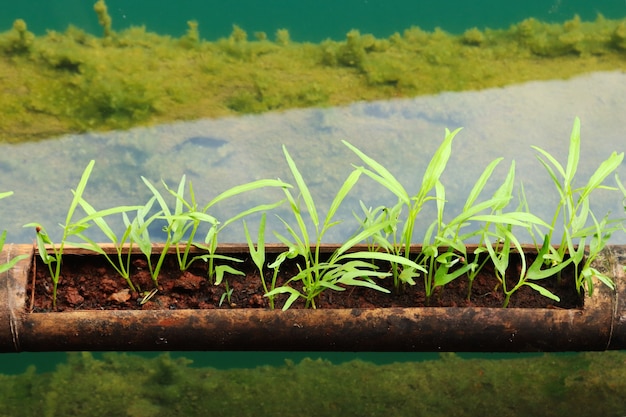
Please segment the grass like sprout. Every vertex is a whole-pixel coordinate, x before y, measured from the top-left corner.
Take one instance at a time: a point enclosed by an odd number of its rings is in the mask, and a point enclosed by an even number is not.
[[[370,168],[355,166],[357,171],[365,174],[391,192],[398,198],[398,202],[386,212],[392,215],[387,218],[391,223],[391,241],[380,240],[376,243],[382,244],[385,251],[398,256],[403,255],[406,260],[410,260],[410,246],[413,240],[413,236],[416,220],[425,203],[435,198],[429,194],[437,185],[450,157],[452,142],[460,129],[450,132],[447,128],[444,140],[435,153],[424,174],[421,186],[417,194],[411,196],[397,179],[382,165],[368,156],[345,140],[342,142],[357,155]],[[420,272],[426,272],[424,268],[398,268],[395,262],[392,266],[395,287],[399,286],[400,282],[415,284],[414,278],[418,276]],[[401,212],[405,207],[407,211],[406,218],[399,236],[397,226]],[[389,230],[389,226],[380,230]]]
[[[276,281],[279,270],[278,266],[273,267],[274,271],[269,288],[267,284],[264,273],[264,269],[266,256],[265,251],[265,239],[266,213],[264,212],[261,216],[259,227],[258,236],[256,245],[251,237],[245,219],[243,222],[246,239],[251,257],[255,265],[258,269],[263,288],[265,294],[268,294],[275,289]],[[274,310],[274,295],[268,296],[270,309]]]
[[[36,240],[39,253],[42,262],[48,266],[53,285],[53,308],[56,308],[57,290],[60,275],[61,271],[62,257],[67,240],[70,236],[75,235],[85,230],[89,226],[85,224],[73,224],[72,219],[79,203],[94,165],[96,161],[92,160],[88,164],[83,173],[76,189],[73,193],[74,197],[71,202],[66,215],[65,223],[60,225],[63,231],[59,244],[54,244],[44,226],[38,223],[29,223],[23,226],[36,228]],[[50,245],[52,253],[48,253],[46,245]]]
[[[63,231],[60,243],[54,244],[44,226],[38,223],[30,223],[23,226],[36,228],[36,240],[39,254],[42,262],[48,266],[53,285],[53,308],[56,308],[57,289],[61,271],[63,253],[66,245],[70,245],[89,249],[104,255],[114,268],[125,278],[131,289],[135,289],[129,277],[129,252],[124,262],[122,247],[127,237],[127,233],[119,240],[103,218],[107,216],[133,210],[136,206],[121,206],[97,212],[82,197],[96,161],[91,160],[83,172],[76,190],[72,190],[73,197],[66,215],[65,223],[60,225]],[[84,231],[90,227],[92,221],[115,243],[118,257],[116,261],[112,259],[104,252],[100,246],[84,235]],[[80,205],[88,215],[74,222],[73,220],[76,210]],[[71,242],[67,239],[73,236],[79,238],[86,243],[76,242]],[[52,254],[48,252],[47,244],[51,249]]]
[[[221,222],[207,212],[217,204],[238,195],[248,192],[269,187],[278,187],[285,188],[291,186],[279,180],[263,179],[233,187],[221,193],[199,210],[191,182],[189,182],[189,201],[185,197],[185,176],[183,176],[176,190],[172,190],[163,181],[163,187],[176,199],[173,213],[163,196],[146,178],[142,178],[147,187],[152,191],[154,201],[158,202],[161,209],[139,228],[136,234],[141,241],[142,252],[149,258],[149,235],[146,227],[155,219],[165,220],[166,224],[163,229],[166,233],[166,240],[153,275],[154,280],[158,275],[158,271],[170,246],[175,246],[180,269],[185,270],[196,260],[208,261],[208,274],[210,279],[216,286],[222,282],[225,273],[237,275],[244,274],[228,264],[215,265],[215,260],[235,262],[241,262],[241,259],[223,255],[216,253],[220,232],[229,225],[247,216],[257,212],[270,210],[283,203],[283,201],[267,204],[261,204],[245,210]],[[208,225],[208,231],[204,239],[204,244],[195,242],[196,233],[203,222]],[[205,254],[189,257],[191,247],[197,247],[206,251]]]
[[[93,208],[82,196],[79,200],[79,204],[87,216],[77,221],[76,225],[88,225],[92,223],[106,236],[113,245],[116,253],[112,258],[98,243],[81,232],[75,235],[83,241],[74,243],[75,246],[90,250],[104,256],[107,261],[127,283],[131,291],[138,292],[130,277],[130,269],[133,241],[130,237],[131,229],[128,225],[119,237],[107,222],[106,217],[122,213],[125,216],[127,212],[140,209],[142,206],[121,206],[98,211]]]
[[[24,259],[28,258],[28,255],[21,255],[7,260],[6,264],[0,262],[0,273],[3,273],[11,269],[18,262]],[[7,233],[4,229],[0,237],[0,253],[3,250],[6,239]],[[9,192],[4,192],[0,193],[0,199],[2,199],[10,196],[14,193],[11,191],[7,191]]]
[[[573,263],[576,269],[576,289],[580,295],[585,286],[591,296],[593,292],[593,282],[592,277],[596,277],[605,285],[614,288],[614,284],[610,278],[591,267],[591,263],[606,245],[612,233],[622,228],[621,222],[617,219],[610,220],[607,215],[600,221],[590,208],[592,192],[598,189],[617,190],[617,188],[603,185],[604,180],[619,167],[624,157],[624,153],[619,153],[614,152],[604,161],[599,166],[582,187],[575,187],[574,182],[580,158],[580,120],[576,117],[570,137],[567,165],[564,167],[548,152],[538,147],[532,146],[540,154],[538,158],[549,174],[558,192],[559,200],[552,219],[552,228],[548,234],[548,240],[551,241],[553,231],[560,218],[562,223],[563,233],[558,249],[549,251],[545,256],[546,261],[558,264],[564,261],[566,250],[573,259]],[[582,264],[585,254],[583,248],[588,244],[588,250],[586,263]],[[620,189],[623,187],[616,177]],[[582,270],[577,269],[582,265]],[[593,224],[589,225],[590,219]]]
[[[361,205],[366,217],[362,221],[363,227],[370,227],[379,222],[391,221],[391,227],[385,226],[371,238],[371,248],[375,250],[381,249],[388,253],[402,254],[408,259],[411,255],[409,251],[416,220],[424,204],[429,201],[436,201],[437,218],[430,224],[425,233],[421,253],[413,260],[420,266],[419,270],[424,276],[424,285],[427,304],[437,287],[442,287],[461,276],[468,275],[470,283],[468,293],[468,299],[471,293],[471,283],[488,259],[483,255],[485,248],[481,245],[472,253],[468,253],[465,242],[473,238],[482,236],[481,227],[463,234],[462,230],[473,223],[481,223],[485,225],[528,226],[532,224],[548,225],[537,217],[529,213],[520,211],[504,212],[512,197],[515,164],[512,163],[504,182],[496,191],[492,197],[480,202],[477,201],[502,158],[492,161],[485,169],[472,188],[461,213],[448,222],[444,222],[444,212],[446,200],[445,188],[439,179],[444,170],[450,155],[451,144],[458,130],[452,133],[446,129],[446,137],[436,152],[425,172],[420,191],[412,198],[396,178],[383,166],[347,142],[343,142],[366,163],[369,168],[357,167],[398,197],[398,203],[390,208],[383,207],[373,211],[367,210]],[[394,270],[395,285],[402,283],[414,284],[417,270],[411,269],[398,271]],[[401,214],[404,207],[408,207],[408,216],[403,220]],[[403,227],[401,237],[396,235],[401,223]],[[435,196],[428,195],[434,187]]]
[[[467,221],[479,222],[481,226],[468,234],[459,237],[458,233],[452,235],[454,239],[440,239],[444,243],[455,249],[467,257],[467,253],[462,250],[466,247],[462,242],[467,238],[479,236],[480,240],[477,248],[474,252],[474,261],[470,268],[461,268],[454,272],[466,272],[469,280],[468,300],[470,296],[471,286],[478,269],[482,268],[487,260],[491,259],[496,271],[496,277],[502,287],[505,297],[503,307],[508,306],[511,295],[525,285],[537,291],[543,296],[550,298],[558,302],[559,298],[543,287],[534,282],[555,275],[568,265],[564,263],[550,268],[541,268],[544,264],[543,259],[549,248],[549,240],[545,241],[533,263],[527,269],[525,256],[522,246],[512,231],[514,227],[523,228],[529,230],[533,227],[540,227],[551,228],[545,222],[527,210],[528,205],[524,197],[515,211],[510,212],[504,211],[512,199],[513,195],[515,172],[515,162],[513,161],[503,182],[490,199],[474,205],[475,201],[500,159],[495,159],[485,170],[473,188],[464,206],[462,214],[449,223],[459,228]],[[520,259],[520,267],[518,273],[518,281],[512,288],[508,288],[506,278],[506,272],[509,266],[512,249],[516,252]],[[439,268],[436,274],[444,277],[443,284],[458,275],[449,276]],[[489,256],[484,258],[481,264],[478,258],[486,251]],[[477,214],[487,209],[489,213]]]
[[[283,189],[297,225],[292,227],[284,218],[280,218],[290,237],[274,232],[278,239],[287,246],[288,250],[280,254],[270,267],[277,268],[288,258],[302,257],[303,265],[299,265],[299,272],[290,278],[285,285],[269,291],[265,296],[272,297],[278,294],[290,294],[282,309],[287,310],[299,297],[305,299],[305,307],[316,308],[316,298],[326,290],[344,291],[346,287],[353,286],[365,287],[384,292],[390,291],[376,284],[373,279],[387,277],[388,273],[377,271],[372,261],[383,260],[402,263],[408,267],[420,267],[401,257],[389,254],[369,252],[349,252],[355,245],[367,239],[386,224],[377,224],[370,228],[366,229],[349,239],[326,259],[321,259],[320,248],[324,235],[333,227],[340,223],[333,219],[341,204],[349,192],[357,182],[361,174],[360,170],[354,170],[344,182],[335,196],[322,223],[310,191],[295,163],[284,145],[283,152],[300,194],[297,199],[287,187]],[[307,211],[314,228],[314,234],[310,235],[302,209]],[[288,284],[301,283],[302,292]]]

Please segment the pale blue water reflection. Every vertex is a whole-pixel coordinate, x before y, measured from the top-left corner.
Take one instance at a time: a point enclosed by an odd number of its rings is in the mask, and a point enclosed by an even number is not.
[[[121,132],[89,133],[22,145],[0,145],[0,190],[15,190],[15,195],[1,202],[2,227],[9,230],[9,241],[24,242],[32,240],[32,231],[23,230],[21,225],[31,221],[43,222],[51,228],[64,220],[71,193],[88,161],[95,158],[96,166],[85,197],[97,208],[146,202],[150,194],[139,178],[142,174],[154,182],[163,179],[173,187],[184,173],[192,181],[200,205],[227,188],[259,178],[279,178],[292,181],[280,147],[285,144],[301,170],[322,210],[326,207],[358,159],[340,142],[346,139],[390,169],[410,191],[416,192],[428,161],[443,138],[445,128],[465,127],[455,141],[452,157],[443,178],[450,208],[458,210],[474,182],[490,161],[501,156],[505,158],[495,175],[502,179],[512,159],[516,160],[518,181],[523,181],[533,212],[550,219],[556,198],[550,179],[536,159],[530,145],[540,145],[565,163],[570,132],[575,115],[582,119],[582,156],[578,176],[584,181],[612,151],[623,152],[626,135],[623,112],[626,107],[626,74],[618,72],[592,74],[565,81],[534,82],[510,87],[473,92],[449,93],[413,99],[360,103],[338,108],[297,110],[262,115],[178,123]],[[364,177],[349,198],[338,217],[350,220],[360,198],[371,206],[395,201],[390,194],[379,194],[381,187]],[[621,200],[616,194],[600,193],[594,199],[594,207],[602,216],[607,210],[622,211]],[[348,221],[326,239],[337,242],[353,231],[355,223]],[[244,204],[264,202],[281,197],[281,192],[252,194]],[[241,230],[236,227],[222,237],[222,241],[243,241]],[[218,217],[241,208],[234,200],[218,208]],[[626,236],[614,236],[615,243],[626,242]],[[626,178],[623,165],[619,171],[622,178]]]

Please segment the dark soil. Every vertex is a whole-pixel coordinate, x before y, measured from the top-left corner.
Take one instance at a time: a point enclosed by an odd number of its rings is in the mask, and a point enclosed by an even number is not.
[[[230,298],[226,296],[227,289],[224,283],[217,286],[210,282],[207,275],[207,263],[198,260],[186,271],[180,271],[175,257],[170,255],[165,261],[158,281],[158,292],[148,301],[141,305],[143,295],[154,288],[144,257],[136,256],[132,258],[131,281],[144,292],[132,292],[124,279],[101,257],[86,255],[64,255],[61,275],[57,291],[57,311],[87,310],[164,309],[269,308],[268,298],[264,296],[262,284],[257,268],[250,259],[232,265],[242,271],[247,272],[246,276],[226,275],[225,280],[232,291]],[[416,279],[417,285],[412,286],[406,285],[394,290],[392,277],[377,281],[379,285],[390,290],[389,294],[361,287],[349,287],[342,291],[327,290],[316,301],[316,308],[365,308],[388,307],[501,307],[505,297],[494,275],[493,267],[487,264],[472,284],[471,296],[468,301],[468,279],[463,276],[436,290],[430,300],[426,299],[422,280]],[[528,286],[524,286],[510,298],[509,308],[582,308],[582,301],[575,290],[573,271],[566,270],[559,285],[555,277],[536,282],[558,296],[561,301],[557,302],[542,296]],[[30,278],[27,306],[33,312],[52,311],[52,283],[47,267],[36,257],[34,273]],[[283,285],[290,272],[294,274],[298,271],[296,261],[288,261],[283,264],[276,286]],[[288,296],[282,294],[275,297],[275,308],[282,308]],[[508,287],[513,287],[518,278],[507,277]],[[304,300],[299,300],[290,308],[304,308]],[[265,275],[268,286],[271,281],[272,271],[268,270]],[[35,283],[34,294],[31,287],[33,278]],[[513,271],[517,270],[514,265],[508,269]],[[385,265],[380,265],[381,269],[390,268]]]

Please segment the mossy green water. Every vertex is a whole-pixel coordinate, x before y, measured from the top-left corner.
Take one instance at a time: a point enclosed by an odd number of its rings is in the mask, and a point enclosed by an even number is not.
[[[187,34],[179,38],[158,35],[137,27],[118,32],[112,31],[106,13],[100,7],[98,15],[103,25],[103,37],[95,37],[75,27],[70,27],[63,33],[53,32],[37,37],[28,31],[27,22],[17,19],[12,29],[0,35],[0,141],[16,142],[52,137],[71,132],[128,128],[132,126],[303,107],[340,105],[356,101],[409,97],[448,91],[475,90],[534,80],[565,78],[586,72],[626,68],[626,21],[607,20],[600,16],[593,22],[583,22],[577,17],[562,24],[549,24],[528,19],[505,30],[469,30],[457,36],[438,30],[426,32],[414,27],[381,40],[353,29],[342,42],[328,40],[318,44],[293,42],[284,28],[273,34],[258,33],[250,35],[236,25],[230,37],[213,42],[199,39],[197,23],[189,21]]]
[[[454,354],[442,354],[439,360],[378,365],[358,360],[335,365],[327,361],[306,359],[298,364],[288,361],[283,366],[225,370],[191,367],[190,361],[165,354],[154,359],[128,354],[108,353],[98,360],[89,353],[69,353],[67,363],[59,364],[55,372],[40,374],[32,367],[21,375],[1,375],[0,416],[76,416],[134,416],[138,417],[177,416],[359,416],[539,416],[622,416],[626,410],[623,399],[626,392],[626,352],[605,352],[568,355],[549,355],[527,358],[491,360],[463,359]]]

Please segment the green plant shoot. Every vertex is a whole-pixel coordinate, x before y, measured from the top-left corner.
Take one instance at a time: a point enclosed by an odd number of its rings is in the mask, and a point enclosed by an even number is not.
[[[584,254],[583,250],[576,250],[576,246],[585,246],[589,238],[596,234],[594,244],[590,246],[589,257],[594,258],[604,248],[612,231],[620,229],[619,223],[608,220],[602,225],[609,228],[602,231],[598,236],[596,227],[587,227],[590,217],[594,223],[596,218],[590,207],[590,196],[596,189],[617,190],[616,188],[603,185],[604,180],[616,170],[623,161],[624,153],[619,153],[614,152],[604,161],[600,165],[582,187],[575,187],[575,176],[580,158],[580,120],[576,117],[571,133],[567,164],[565,168],[548,152],[536,146],[532,147],[540,154],[538,158],[551,177],[560,198],[555,210],[551,224],[552,228],[548,233],[548,239],[552,241],[552,234],[559,219],[561,219],[563,231],[561,242],[558,248],[545,255],[545,259],[550,262],[559,263],[564,262],[566,250],[574,258],[573,263],[577,272],[576,288],[580,295],[585,285],[591,296],[593,289],[591,277],[598,271],[590,271],[587,263],[583,264],[583,270],[578,271],[578,267],[583,263]],[[601,276],[602,282],[612,287],[609,277]]]
[[[91,160],[85,169],[83,173],[76,189],[73,193],[74,197],[71,202],[66,215],[65,223],[61,225],[63,232],[59,245],[53,243],[44,227],[38,223],[29,223],[23,226],[36,228],[36,240],[39,254],[42,262],[48,266],[53,283],[53,308],[56,308],[56,300],[57,288],[61,271],[62,257],[65,245],[68,243],[67,239],[71,236],[76,235],[84,231],[89,226],[84,223],[76,224],[72,223],[72,219],[81,199],[94,166],[95,161]],[[48,245],[52,253],[48,253]]]
[[[11,269],[18,262],[24,259],[28,258],[28,255],[22,255],[18,256],[11,259],[8,259],[6,263],[3,263],[0,259],[0,273],[3,273]],[[7,233],[4,229],[0,237],[0,253],[3,250],[6,239]],[[13,195],[13,191],[4,192],[0,193],[0,199],[2,199]]]

